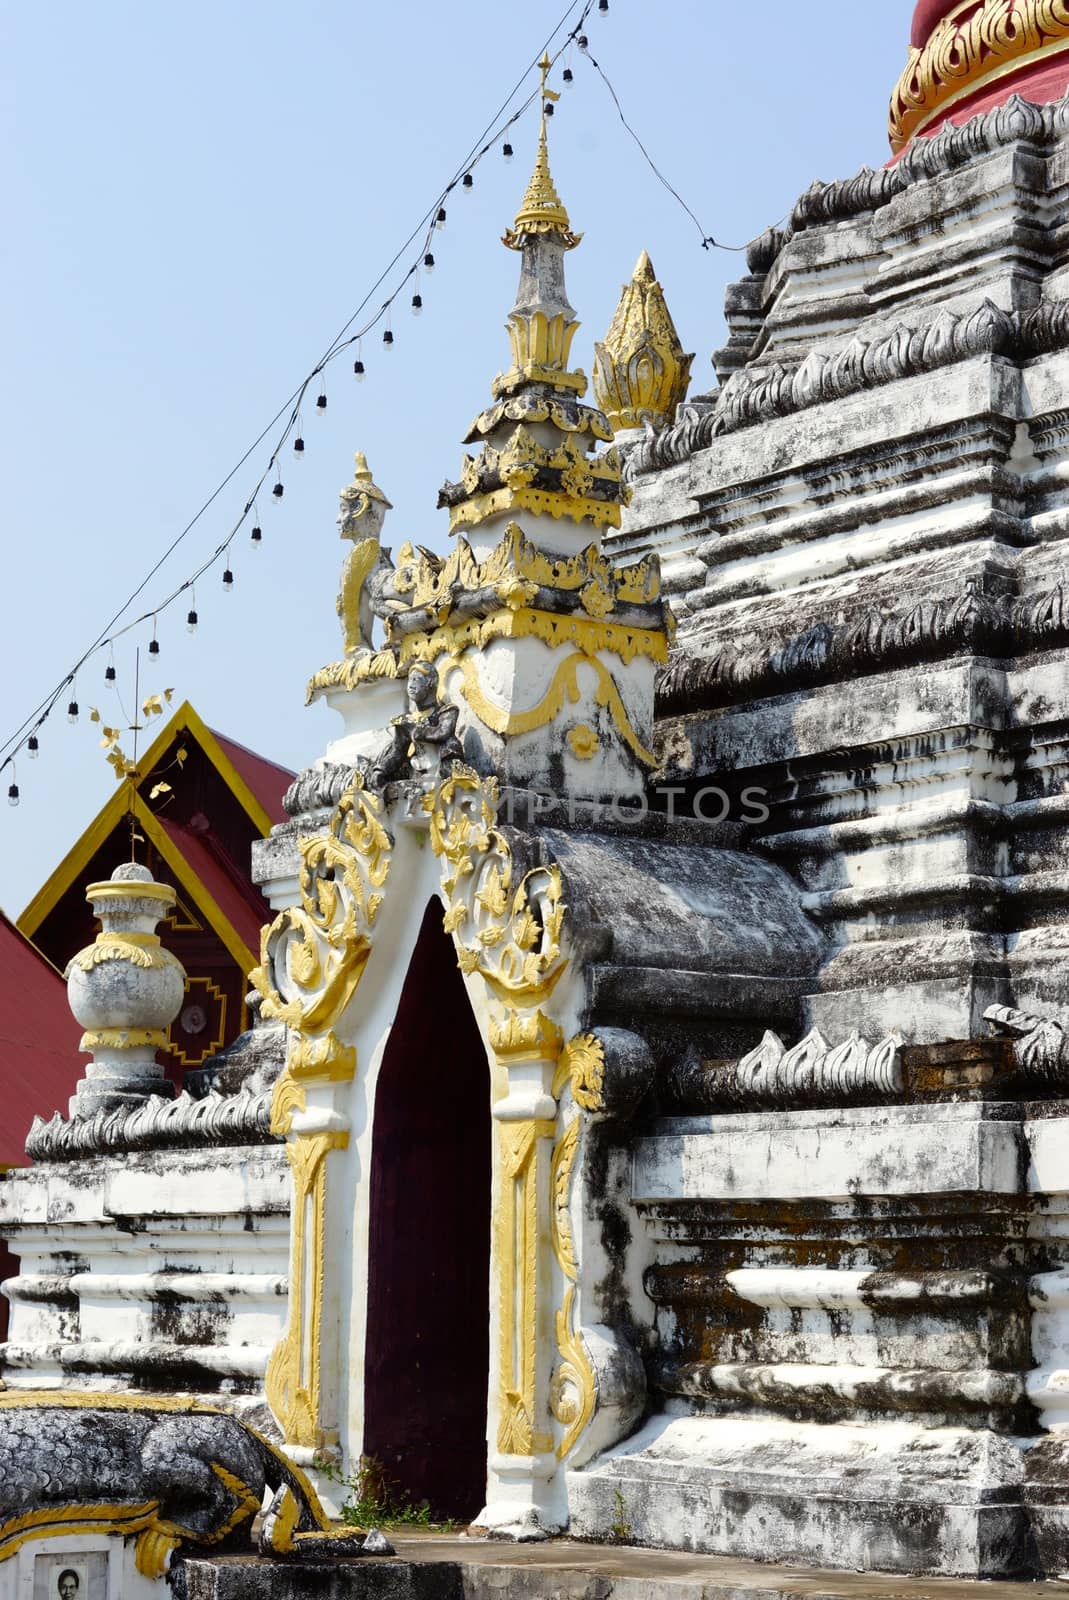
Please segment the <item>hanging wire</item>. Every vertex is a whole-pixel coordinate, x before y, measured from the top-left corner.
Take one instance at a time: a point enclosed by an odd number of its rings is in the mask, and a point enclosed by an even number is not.
[[[699,231],[702,248],[706,250],[715,249],[733,253],[744,252],[749,246],[749,242],[737,246],[724,244],[707,232],[699,218],[655,163],[645,145],[627,118],[615,88],[604,70],[590,52],[588,39],[581,36],[578,40],[581,54],[601,78],[613,101],[620,121],[638,148],[650,169],[661,184],[675,198]]]
[[[305,393],[331,360],[376,325],[389,310],[401,287],[355,335],[350,330],[416,239],[424,234],[422,251],[428,253],[434,227],[445,225],[445,199],[461,179],[526,111],[539,94],[537,86],[501,126],[497,126],[537,63],[549,50],[581,1],[570,0],[561,18],[516,81],[450,179],[300,385],[290,395],[262,431],[189,520],[65,676],[1,746],[0,771],[11,763],[16,752],[25,743],[28,730],[36,730],[45,722],[67,687],[73,688],[76,673],[96,650],[163,612],[226,552],[232,539],[247,518],[257,495],[274,469],[278,478],[272,492],[280,500],[284,489],[278,469],[278,456],[296,423]],[[287,418],[282,434],[238,519],[211,556],[156,607],[118,629],[118,623],[283,417]],[[554,63],[567,46],[578,35],[595,1],[584,0],[578,20],[553,58]],[[410,268],[402,283],[418,268],[418,262]]]

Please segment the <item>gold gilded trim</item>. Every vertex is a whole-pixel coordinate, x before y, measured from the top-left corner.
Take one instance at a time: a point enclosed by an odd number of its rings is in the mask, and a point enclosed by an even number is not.
[[[621,505],[619,500],[601,500],[558,491],[537,489],[528,486],[515,488],[506,487],[468,498],[450,509],[449,531],[473,527],[493,516],[520,509],[559,520],[563,517],[570,517],[577,523],[587,518],[595,527],[619,528],[621,521]]]
[[[370,932],[382,901],[381,891],[389,870],[392,839],[381,821],[381,799],[363,788],[359,774],[333,813],[328,833],[299,839],[301,905],[285,909],[262,933],[261,962],[249,977],[263,997],[263,1013],[305,1034],[316,1034],[333,1027],[356,990],[371,950]],[[289,1001],[283,997],[279,985],[295,992]]]
[[[265,1379],[265,1393],[272,1411],[279,1421],[287,1443],[312,1448],[323,1446],[325,1439],[320,1420],[321,1376],[321,1342],[325,1263],[325,1159],[331,1150],[348,1148],[349,1131],[333,1130],[315,1134],[299,1134],[289,1139],[286,1147],[293,1177],[289,1314],[285,1334],[270,1356]]]
[[[165,1030],[146,1028],[103,1028],[83,1033],[78,1046],[80,1051],[89,1052],[104,1048],[125,1049],[148,1047],[159,1049],[168,1048],[168,1036]]]
[[[555,1420],[565,1429],[555,1451],[561,1461],[569,1454],[593,1414],[597,1400],[596,1378],[574,1317],[578,1272],[570,1215],[571,1178],[581,1139],[582,1116],[572,1118],[555,1145],[551,1160],[551,1187],[553,1199],[551,1219],[553,1253],[567,1285],[561,1306],[555,1314],[554,1325],[559,1360],[550,1383],[550,1407]],[[558,1098],[569,1083],[575,1104],[582,1110],[595,1111],[601,1108],[605,1065],[604,1047],[593,1033],[575,1035],[561,1051],[553,1083],[553,1095]]]
[[[483,619],[474,618],[439,628],[428,634],[406,636],[401,651],[402,666],[415,659],[434,660],[446,653],[458,655],[468,647],[482,649],[494,638],[513,639],[533,636],[552,646],[574,644],[583,654],[593,657],[603,650],[617,655],[626,666],[638,656],[661,664],[668,660],[668,637],[665,631],[635,627],[623,623],[524,609],[501,611]]]
[[[154,1500],[133,1504],[103,1503],[96,1505],[47,1506],[23,1513],[0,1523],[0,1562],[10,1559],[28,1540],[75,1534],[120,1534],[128,1536],[150,1528],[156,1521],[160,1503]]]
[[[442,890],[446,905],[444,927],[453,936],[459,965],[466,977],[478,973],[496,999],[515,1009],[532,1009],[545,1003],[568,965],[560,943],[565,910],[560,869],[556,865],[532,867],[517,883],[512,849],[497,827],[497,784],[460,765],[422,802],[430,817],[431,845],[443,865]]]
[[[89,901],[127,901],[131,899],[145,899],[162,901],[173,907],[177,897],[175,889],[169,885],[143,882],[134,879],[117,882],[110,880],[88,884],[85,897]],[[129,934],[131,938],[137,937],[146,938],[151,936]]]
[[[154,970],[182,966],[176,957],[162,946],[159,936],[154,934],[130,932],[123,933],[103,932],[97,935],[94,943],[76,954],[69,964],[87,972],[106,962],[118,960],[141,969]]]
[[[397,678],[399,674],[399,659],[393,650],[386,649],[354,656],[327,665],[317,671],[308,682],[306,689],[306,704],[310,704],[322,693],[335,689],[349,690],[364,682]]]
[[[594,540],[573,556],[545,552],[514,522],[509,523],[495,548],[480,563],[468,541],[461,537],[445,563],[424,555],[412,565],[411,604],[436,606],[450,602],[458,591],[474,592],[490,588],[506,603],[541,587],[569,592],[586,591],[592,584],[612,602],[650,604],[660,597],[660,560],[654,551],[628,566],[617,567]]]
[[[578,1106],[587,1111],[601,1110],[605,1064],[604,1047],[594,1034],[586,1033],[572,1038],[560,1053],[551,1090],[555,1098],[559,1098],[566,1085],[570,1084],[573,1097]]]
[[[599,742],[595,731],[586,724],[577,724],[570,729],[566,737],[570,748],[577,759],[584,760],[592,759],[599,747]]]
[[[332,1031],[357,990],[371,952],[371,937],[390,867],[393,840],[382,821],[382,799],[365,789],[358,774],[332,814],[327,833],[300,838],[300,904],[281,913],[262,935],[262,960],[251,979],[263,997],[262,1014],[285,1021],[289,1032],[287,1063],[272,1093],[271,1130],[286,1137],[294,1191],[291,1219],[290,1298],[286,1329],[268,1364],[264,1391],[288,1443],[316,1449],[328,1441],[321,1421],[323,1308],[325,1269],[326,1155],[348,1146],[348,1131],[294,1129],[294,1118],[306,1110],[306,1087],[350,1081],[356,1073],[357,1053]]]
[[[652,769],[657,765],[657,757],[641,743],[628,715],[615,682],[605,666],[597,657],[578,652],[558,664],[546,694],[537,705],[523,712],[507,712],[492,703],[483,692],[479,679],[477,661],[468,655],[460,660],[450,657],[438,668],[442,685],[453,670],[460,670],[463,681],[461,693],[466,704],[484,725],[500,737],[511,737],[536,730],[553,721],[563,708],[566,699],[575,705],[582,699],[577,674],[580,666],[590,666],[597,678],[595,704],[609,712],[616,730],[640,763]]]
[[[520,1017],[515,1010],[508,1009],[502,1018],[490,1021],[489,1036],[491,1047],[499,1061],[510,1064],[525,1061],[543,1060],[556,1061],[564,1038],[561,1029],[539,1009],[532,1016]]]
[[[1069,48],[1069,2],[1063,0],[973,0],[963,0],[938,22],[922,48],[910,50],[909,61],[891,96],[888,133],[892,150],[897,155],[913,137],[949,113],[956,103],[1010,73]]]
[[[499,1270],[499,1350],[500,1390],[497,1448],[505,1454],[528,1456],[552,1449],[552,1437],[538,1425],[541,1420],[537,1388],[539,1205],[537,1149],[539,1140],[554,1137],[555,1123],[537,1120],[515,1124],[497,1123],[501,1180],[500,1203],[495,1221]]]

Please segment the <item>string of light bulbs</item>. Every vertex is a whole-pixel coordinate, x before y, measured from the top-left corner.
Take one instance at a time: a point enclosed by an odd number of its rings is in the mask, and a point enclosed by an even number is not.
[[[567,86],[574,82],[570,52],[574,44],[605,83],[622,123],[660,183],[671,193],[700,231],[702,249],[743,250],[748,246],[725,246],[706,233],[694,211],[660,171],[625,114],[616,90],[591,51],[584,27],[594,9],[603,17],[609,13],[609,0],[571,0],[535,58],[525,68],[452,175],[315,364],[173,540],[71,668],[0,747],[0,772],[10,767],[9,804],[18,805],[20,797],[14,762],[23,749],[32,760],[40,751],[39,733],[68,689],[67,720],[75,724],[80,717],[77,676],[98,651],[109,651],[104,681],[115,686],[114,644],[135,630],[152,624],[148,654],[159,656],[158,619],[186,594],[189,598],[185,626],[194,633],[199,625],[195,585],[223,560],[222,593],[232,594],[235,583],[230,551],[238,535],[251,518],[250,542],[255,550],[264,542],[258,501],[267,491],[277,503],[286,493],[281,466],[283,451],[292,436],[294,459],[304,457],[303,408],[319,382],[309,409],[320,415],[328,406],[324,375],[328,367],[354,345],[353,376],[359,382],[367,376],[362,341],[382,323],[381,344],[386,353],[396,344],[390,315],[408,285],[416,279],[408,306],[415,317],[424,309],[420,274],[430,275],[436,266],[432,243],[447,221],[447,200],[454,190],[471,191],[477,165],[500,143],[503,159],[511,160],[514,153],[508,134],[542,93],[537,86],[509,113],[526,79],[579,9],[579,14],[562,43],[549,58],[552,67],[567,55],[561,78]],[[229,530],[214,550],[155,606],[126,621],[122,620],[155,576],[198,524],[280,422],[282,427],[266,463]],[[416,254],[388,297],[356,327],[368,306],[417,240],[421,240]],[[546,115],[553,116],[552,99],[541,106]]]
[[[353,373],[358,382],[366,376],[361,341],[383,322],[382,346],[388,352],[395,343],[390,317],[395,304],[414,277],[418,280],[410,301],[410,311],[417,316],[424,305],[417,275],[432,273],[436,264],[431,243],[447,222],[446,201],[459,184],[465,191],[474,187],[474,169],[500,143],[506,161],[515,153],[507,134],[540,96],[540,86],[531,91],[506,118],[506,114],[538,61],[547,54],[578,8],[579,14],[565,41],[550,58],[552,66],[579,34],[596,4],[600,14],[608,13],[608,0],[571,0],[533,60],[529,62],[452,175],[315,364],[69,670],[1,746],[0,771],[11,768],[8,803],[17,807],[20,797],[14,761],[24,748],[31,759],[40,754],[39,732],[68,688],[67,720],[78,722],[77,676],[98,650],[110,651],[104,680],[113,686],[117,676],[113,658],[115,642],[150,622],[154,631],[148,653],[159,656],[158,620],[183,594],[191,595],[186,628],[195,632],[199,622],[195,598],[197,582],[223,559],[223,594],[233,592],[234,576],[230,558],[230,547],[251,516],[255,517],[250,536],[254,549],[264,540],[257,501],[273,475],[270,494],[278,502],[284,497],[281,456],[291,435],[295,458],[300,459],[307,449],[302,429],[302,407],[311,388],[320,380],[312,409],[321,414],[329,404],[322,376],[329,365],[356,345]],[[164,564],[195,527],[281,420],[285,422],[265,465],[226,536],[206,558],[156,606],[116,627]],[[418,253],[387,298],[354,330],[354,326],[418,238],[422,240]]]

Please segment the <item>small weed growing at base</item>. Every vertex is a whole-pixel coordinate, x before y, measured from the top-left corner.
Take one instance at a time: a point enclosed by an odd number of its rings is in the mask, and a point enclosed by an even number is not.
[[[623,1495],[619,1489],[613,1489],[613,1519],[610,1525],[609,1533],[610,1541],[614,1543],[623,1544],[629,1543],[633,1534],[633,1528],[628,1515],[628,1508]]]
[[[341,1508],[342,1521],[350,1525],[383,1529],[407,1527],[423,1527],[450,1531],[461,1525],[454,1519],[433,1517],[429,1502],[413,1503],[390,1477],[382,1463],[373,1457],[362,1456],[355,1474],[343,1476],[337,1468],[328,1468],[327,1475],[351,1491],[351,1496]]]

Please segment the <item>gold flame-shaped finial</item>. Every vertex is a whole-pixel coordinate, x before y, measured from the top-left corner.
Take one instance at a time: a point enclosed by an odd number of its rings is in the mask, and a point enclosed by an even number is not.
[[[597,403],[615,432],[639,427],[648,422],[657,428],[671,419],[687,391],[693,355],[684,352],[648,253],[643,249],[629,283],[625,285],[604,343],[595,344],[594,395]]]
[[[524,235],[543,233],[558,233],[567,249],[575,248],[581,237],[572,232],[568,213],[557,191],[549,168],[546,117],[546,104],[559,101],[559,94],[549,89],[546,82],[551,63],[546,53],[539,65],[542,76],[541,91],[542,112],[535,165],[512,228],[504,236],[503,242],[511,249],[521,250]]]

